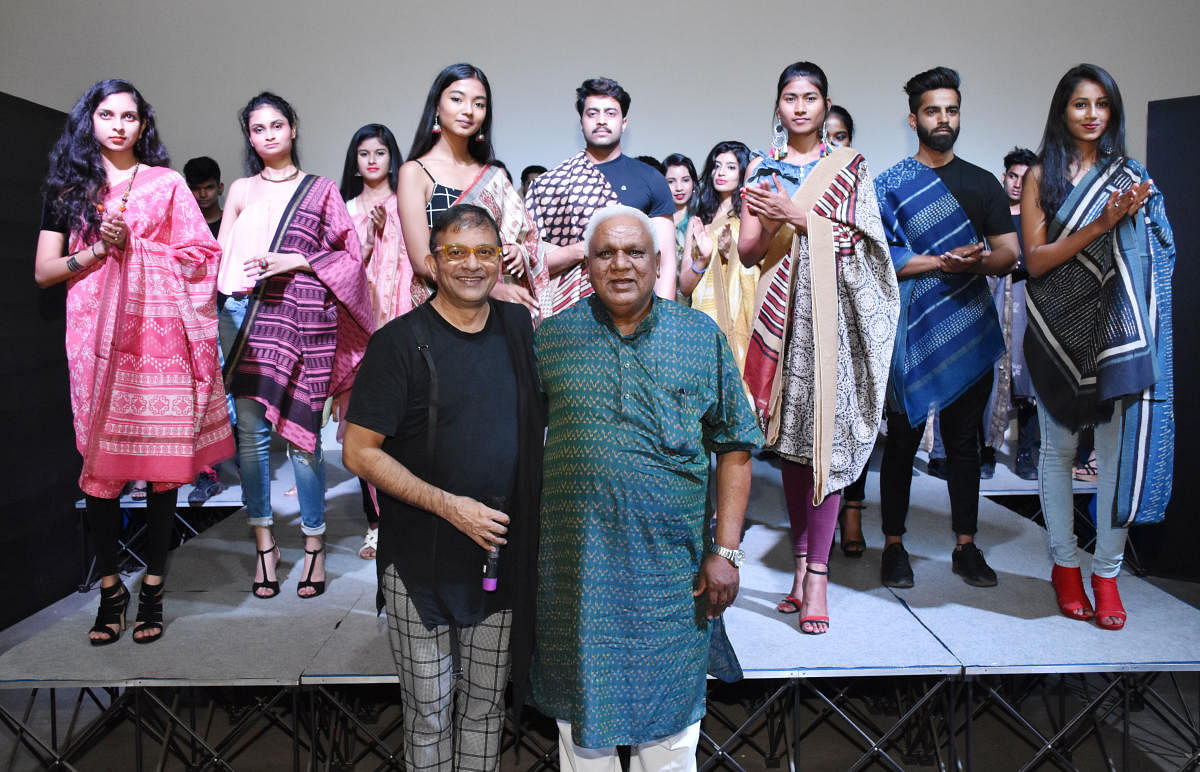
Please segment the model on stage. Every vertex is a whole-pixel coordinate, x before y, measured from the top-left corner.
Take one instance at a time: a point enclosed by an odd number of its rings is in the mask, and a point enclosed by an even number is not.
[[[688,156],[678,153],[674,153],[664,158],[662,162],[666,170],[664,175],[670,190],[675,209],[672,219],[675,231],[676,273],[679,277],[689,223],[696,213],[700,183],[693,162]],[[677,289],[676,300],[686,305],[690,304],[690,299]]]
[[[1162,197],[1143,165],[1125,156],[1123,107],[1119,89],[1110,74],[1096,65],[1082,64],[1066,72],[1053,94],[1037,165],[1029,167],[1021,197],[1022,227],[1028,269],[1025,355],[1037,395],[1042,437],[1039,482],[1053,562],[1052,580],[1062,614],[1081,620],[1094,618],[1102,629],[1122,629],[1127,618],[1115,582],[1122,565],[1128,524],[1160,521],[1171,492],[1174,430],[1171,293],[1175,248]],[[1096,537],[1091,582],[1095,597],[1095,611],[1084,592],[1074,529],[1072,470],[1080,429],[1093,425],[1097,460]]]
[[[272,426],[287,441],[298,494],[306,557],[297,593],[301,598],[314,598],[325,591],[324,532],[325,474],[319,434],[327,398],[347,395],[372,328],[369,296],[355,229],[335,182],[301,172],[295,147],[297,120],[290,103],[276,95],[265,91],[249,101],[239,115],[246,142],[246,176],[231,184],[220,231],[223,254],[218,281],[218,289],[229,296],[222,310],[222,339],[225,346],[227,383],[236,403],[239,460],[249,523],[254,528],[257,555],[253,594],[267,599],[280,593],[276,573],[280,556],[272,532],[269,449]]]
[[[492,298],[525,304],[538,322],[542,315],[538,301],[550,280],[543,255],[548,245],[539,243],[537,229],[503,169],[492,164],[493,152],[490,135],[492,120],[492,95],[486,75],[473,65],[462,63],[445,67],[435,79],[428,94],[406,163],[400,168],[398,192],[399,214],[413,272],[413,302],[420,303],[428,298],[434,278],[426,264],[434,215],[456,204],[472,204],[486,208],[498,224],[505,251],[503,276],[490,293]]]
[[[157,133],[153,109],[133,86],[124,80],[104,80],[90,87],[73,108],[50,156],[43,219],[35,260],[35,278],[41,288],[67,281],[66,344],[76,443],[84,461],[79,484],[86,496],[88,521],[101,577],[100,608],[89,638],[93,645],[107,645],[120,639],[130,595],[118,576],[117,558],[122,516],[118,497],[127,480],[144,479],[151,483],[147,501],[147,561],[132,638],[142,644],[163,636],[163,576],[173,528],[177,489],[204,468],[234,454],[217,354],[214,280],[219,250],[183,178],[167,167],[169,160]]]
[[[714,146],[707,156],[700,181],[699,203],[696,214],[688,226],[678,285],[680,292],[690,299],[690,305],[716,321],[725,335],[740,369],[744,368],[750,332],[755,313],[755,294],[760,271],[757,266],[742,266],[737,253],[741,206],[741,189],[750,159],[750,149],[740,141],[723,141]]]
[[[766,432],[767,446],[783,458],[782,477],[791,522],[795,561],[793,588],[786,601],[799,608],[801,630],[814,635],[829,629],[826,599],[828,560],[840,496],[835,492],[856,479],[869,459],[880,421],[898,310],[898,292],[873,187],[864,158],[850,147],[832,148],[822,139],[829,104],[826,74],[814,63],[798,62],[788,66],[779,76],[770,155],[759,152],[749,166],[737,248],[743,265],[761,265],[762,277],[758,297],[777,299],[758,306],[745,366],[745,379]]]
[[[399,167],[403,160],[392,132],[383,124],[367,124],[359,129],[352,138],[347,151],[340,189],[358,236],[371,298],[374,328],[378,329],[391,320],[413,308],[411,294],[413,274],[403,239],[397,209],[396,188]],[[369,524],[358,554],[363,559],[375,559],[377,546],[379,514],[375,495],[366,482],[360,480],[364,512]]]

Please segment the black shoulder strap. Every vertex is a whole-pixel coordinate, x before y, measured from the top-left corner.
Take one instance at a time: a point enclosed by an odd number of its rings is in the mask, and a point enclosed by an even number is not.
[[[412,325],[417,348],[424,359],[429,372],[429,383],[427,429],[427,449],[426,464],[431,467],[434,458],[436,434],[438,401],[438,377],[428,341],[431,339],[428,321],[425,316],[427,312],[422,309],[415,309],[412,315]]]

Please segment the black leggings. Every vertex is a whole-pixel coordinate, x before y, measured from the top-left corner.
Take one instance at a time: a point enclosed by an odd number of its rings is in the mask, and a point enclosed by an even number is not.
[[[960,535],[974,535],[977,530],[980,462],[979,445],[979,424],[991,392],[992,374],[990,370],[952,402],[940,409],[940,424],[947,455],[947,484],[951,505],[951,519],[954,532]],[[888,412],[888,430],[880,473],[882,530],[887,537],[904,535],[912,481],[912,464],[925,429],[925,419],[913,427],[905,413]]]
[[[106,499],[85,495],[88,526],[91,532],[97,570],[101,577],[118,574],[117,560],[122,520],[122,513],[119,498]],[[178,488],[163,492],[148,492],[146,509],[147,529],[145,548],[148,575],[165,576],[165,565],[173,531]]]

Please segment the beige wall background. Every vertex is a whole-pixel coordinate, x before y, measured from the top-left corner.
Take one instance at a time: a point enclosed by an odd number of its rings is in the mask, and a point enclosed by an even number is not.
[[[1200,3],[1196,0],[923,0],[917,4],[845,0],[839,3],[618,0],[587,4],[538,0],[463,2],[452,0],[251,0],[3,0],[0,16],[0,90],[66,111],[90,83],[107,76],[131,79],[153,104],[175,168],[194,155],[211,154],[221,163],[226,181],[241,175],[242,141],[235,114],[251,95],[268,88],[291,100],[299,113],[301,158],[305,169],[339,179],[349,137],[364,122],[382,122],[393,129],[406,156],[426,92],[439,69],[452,62],[469,61],[486,71],[493,87],[496,154],[515,172],[528,163],[552,165],[582,147],[572,91],[585,76],[616,77],[633,95],[625,152],[659,157],[680,150],[700,162],[715,141],[738,138],[760,149],[767,141],[776,78],[786,63],[809,58],[827,70],[833,99],[851,110],[857,125],[856,144],[877,171],[916,150],[901,86],[910,75],[941,63],[957,68],[963,79],[963,130],[956,150],[968,160],[998,171],[1002,156],[1014,143],[1037,147],[1053,87],[1066,68],[1083,60],[1100,64],[1115,75],[1125,98],[1130,152],[1144,158],[1147,101],[1200,93]]]

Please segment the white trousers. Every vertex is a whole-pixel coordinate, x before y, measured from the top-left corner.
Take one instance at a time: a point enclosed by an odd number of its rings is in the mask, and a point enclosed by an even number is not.
[[[696,754],[700,732],[700,722],[696,721],[677,734],[633,746],[631,750],[630,772],[694,772],[697,768]],[[621,767],[615,746],[597,749],[584,748],[573,743],[570,721],[558,720],[560,767],[563,772],[621,772]]]

